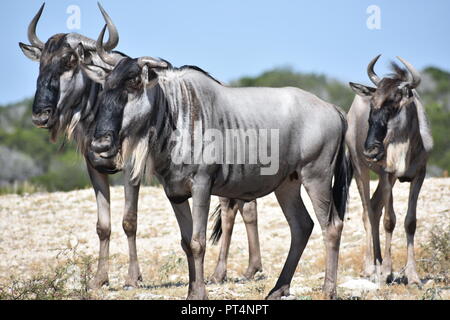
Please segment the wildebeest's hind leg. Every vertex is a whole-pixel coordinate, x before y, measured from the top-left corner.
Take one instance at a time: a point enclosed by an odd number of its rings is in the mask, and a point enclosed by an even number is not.
[[[180,229],[181,235],[181,244],[182,248],[186,255],[188,263],[189,277],[189,282],[188,297],[191,293],[192,289],[191,279],[195,278],[195,268],[193,256],[192,251],[190,247],[190,243],[192,236],[192,229],[193,227],[191,211],[188,200],[187,200],[180,204],[171,203],[173,209]]]
[[[304,186],[310,198],[316,215],[321,227],[326,251],[326,263],[325,278],[323,288],[325,299],[334,299],[336,295],[337,273],[340,243],[341,235],[343,227],[343,223],[333,203],[331,183],[332,179],[331,174],[324,171],[320,172],[315,169],[311,170],[307,168],[303,168],[302,173]]]
[[[300,194],[300,181],[297,179],[292,180],[289,178],[275,190],[275,194],[289,225],[291,234],[291,241],[289,253],[279,278],[275,286],[270,292],[266,299],[279,299],[283,296],[289,295],[290,284],[296,268],[313,229],[314,224],[307,211]]]
[[[138,281],[142,281],[142,277],[139,266],[137,254],[136,242],[137,220],[138,200],[140,184],[134,185],[130,180],[130,168],[124,168],[124,181],[125,203],[123,221],[122,223],[123,229],[127,237],[129,249],[129,264],[128,275],[125,284],[126,287],[138,287]]]
[[[243,206],[239,208],[241,214],[243,218],[246,228],[248,241],[249,251],[249,264],[247,269],[245,273],[244,272],[244,277],[248,279],[252,279],[257,272],[262,270],[262,266],[259,240],[257,220],[257,204],[256,199],[252,201],[243,203]]]
[[[222,231],[221,240],[221,247],[218,262],[216,266],[215,271],[210,280],[210,281],[214,283],[218,283],[222,282],[226,278],[227,270],[227,260],[230,246],[231,238],[238,206],[236,200],[227,198],[219,197],[220,204],[221,226]]]
[[[404,224],[406,233],[407,241],[407,263],[405,269],[405,274],[408,280],[408,284],[415,284],[422,285],[416,269],[414,250],[414,237],[416,229],[416,212],[417,204],[419,193],[423,183],[425,176],[426,171],[425,166],[414,178],[410,185],[410,189],[408,207],[407,213]]]
[[[94,189],[96,197],[98,217],[97,226],[97,232],[100,242],[98,266],[94,279],[93,278],[89,284],[92,289],[100,288],[101,286],[109,284],[108,272],[109,266],[109,248],[111,228],[110,215],[110,196],[108,176],[105,174],[100,173],[90,166],[89,162],[87,160],[86,162],[90,179]]]

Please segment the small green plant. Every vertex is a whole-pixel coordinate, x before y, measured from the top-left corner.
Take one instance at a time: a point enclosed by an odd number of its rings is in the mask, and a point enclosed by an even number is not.
[[[440,294],[441,289],[437,288],[430,288],[426,290],[422,297],[422,300],[442,300],[442,298]]]
[[[421,245],[422,253],[422,257],[419,261],[419,264],[423,271],[428,274],[429,278],[437,282],[441,282],[448,286],[449,282],[450,258],[450,231],[448,227],[434,226],[431,231],[429,240],[425,243]]]
[[[160,267],[158,272],[160,281],[163,282],[168,281],[170,277],[170,275],[175,274],[176,274],[181,270],[179,269],[183,269],[185,261],[185,258],[176,254],[173,253],[171,254],[165,258],[165,261],[161,267]]]
[[[10,278],[8,283],[0,284],[0,300],[52,300],[69,299],[84,300],[92,298],[88,288],[88,283],[92,276],[91,270],[94,260],[89,256],[78,253],[77,248],[78,244],[64,249],[59,250],[56,256],[58,261],[57,265],[48,272],[35,275],[28,279],[18,278],[15,275]]]

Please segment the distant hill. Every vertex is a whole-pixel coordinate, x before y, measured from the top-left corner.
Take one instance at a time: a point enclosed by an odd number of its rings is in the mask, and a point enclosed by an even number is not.
[[[0,107],[0,193],[14,191],[9,186],[26,181],[49,191],[83,188],[89,185],[89,181],[85,168],[84,160],[76,151],[73,145],[67,142],[61,150],[62,140],[55,144],[50,143],[47,130],[35,128],[31,122],[31,109],[32,99],[26,99],[17,103]],[[433,175],[442,175],[444,170],[450,171],[450,73],[434,67],[429,67],[422,71],[422,83],[419,88],[419,92],[426,107],[432,129],[435,145],[430,161],[429,172]],[[298,72],[289,68],[275,68],[255,77],[243,77],[230,84],[234,86],[258,86],[281,87],[289,86],[298,87],[311,92],[325,100],[337,105],[348,111],[355,95],[346,84],[323,75]],[[120,183],[121,175],[116,175],[111,179],[116,183]]]
[[[247,87],[256,87],[260,86],[273,87],[297,87],[315,94],[319,97],[326,101],[328,101],[346,110],[348,110],[353,100],[354,95],[348,85],[323,75],[319,75],[312,73],[303,73],[297,72],[288,67],[277,68],[263,73],[256,77],[243,77],[231,83],[232,86]]]

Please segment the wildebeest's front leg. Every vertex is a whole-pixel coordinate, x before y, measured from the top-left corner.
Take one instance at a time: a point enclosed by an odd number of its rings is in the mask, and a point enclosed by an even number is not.
[[[100,242],[98,268],[95,276],[90,283],[90,287],[94,289],[100,287],[109,283],[108,273],[109,265],[109,246],[111,229],[110,214],[110,194],[108,176],[97,171],[86,161],[87,166],[90,179],[96,195],[98,219],[97,224],[97,232]]]
[[[125,203],[123,221],[123,229],[127,237],[129,249],[129,264],[128,275],[124,286],[134,287],[138,287],[138,281],[142,281],[142,276],[140,270],[138,261],[136,243],[137,221],[138,199],[139,195],[140,183],[134,185],[130,180],[130,168],[126,167],[124,170],[124,183]]]
[[[192,289],[187,299],[198,300],[207,299],[207,294],[204,279],[204,258],[206,247],[206,238],[207,220],[209,211],[211,194],[210,193],[210,182],[209,177],[197,177],[193,184],[192,189],[193,208],[192,213],[193,228],[192,237],[190,242],[190,246],[194,260],[195,270],[195,275],[193,279],[191,277],[190,281]]]
[[[259,240],[257,220],[257,204],[256,199],[252,201],[243,203],[243,207],[240,210],[242,216],[246,227],[248,241],[249,251],[249,264],[247,269],[244,275],[245,278],[250,279],[254,276],[257,272],[262,270],[262,266]]]
[[[218,283],[222,282],[226,278],[227,270],[227,262],[231,239],[232,234],[238,207],[235,200],[227,198],[219,197],[220,204],[221,224],[222,232],[221,241],[221,245],[218,262],[216,266],[215,271],[213,275],[210,280],[214,283]]]
[[[383,207],[383,193],[384,183],[381,179],[371,199],[370,196],[370,187],[369,168],[359,166],[355,166],[355,178],[362,203],[363,209],[363,221],[366,234],[366,240],[364,258],[364,266],[363,275],[369,277],[375,274],[377,264],[381,266],[382,261],[379,237],[379,224]]]
[[[181,244],[182,248],[186,255],[188,263],[189,275],[189,283],[188,296],[192,295],[191,294],[192,288],[191,279],[194,279],[195,275],[195,268],[193,256],[190,244],[192,236],[192,229],[193,227],[191,211],[188,200],[187,200],[179,204],[172,202],[171,203],[173,209],[180,229],[181,235]]]
[[[384,174],[380,176],[380,185],[382,185],[383,194],[384,212],[384,223],[383,223],[386,235],[385,248],[385,253],[383,258],[382,267],[382,281],[385,282],[392,273],[392,265],[391,248],[392,236],[395,226],[396,222],[396,218],[393,206],[393,197],[392,190],[396,180],[396,177],[392,174]]]
[[[414,237],[416,229],[416,212],[418,196],[424,180],[426,171],[425,166],[416,176],[411,183],[409,196],[408,209],[404,224],[406,233],[407,241],[407,263],[405,269],[405,274],[408,280],[409,284],[415,283],[421,285],[421,282],[416,269],[414,250]]]

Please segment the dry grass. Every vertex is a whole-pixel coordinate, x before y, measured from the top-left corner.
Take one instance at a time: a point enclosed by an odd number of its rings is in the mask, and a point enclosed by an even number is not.
[[[94,291],[86,291],[86,284],[96,267],[98,240],[95,229],[96,221],[96,207],[94,193],[90,189],[65,193],[40,193],[0,196],[0,299],[182,299],[186,296],[188,279],[186,259],[180,245],[179,230],[171,208],[161,189],[153,187],[142,188],[139,205],[138,253],[144,281],[141,288],[130,290],[123,289],[128,268],[128,251],[126,238],[121,228],[121,221],[123,209],[123,191],[119,186],[111,189],[112,206],[112,221],[110,275],[110,286]],[[382,286],[376,290],[361,290],[357,292],[338,286],[338,298],[346,299],[449,299],[448,277],[449,263],[450,179],[426,179],[419,199],[416,239],[416,255],[419,274],[424,280],[423,288],[399,284]],[[237,216],[228,263],[228,280],[222,285],[207,284],[210,299],[263,299],[274,285],[286,259],[290,238],[288,226],[273,194],[258,200],[260,236],[264,271],[257,275],[257,280],[245,281],[241,278],[247,266],[248,257],[245,227],[241,218]],[[324,250],[321,232],[306,195],[305,203],[316,224],[292,282],[290,299],[322,299],[321,287],[324,275]],[[356,188],[353,183],[342,238],[339,271],[339,285],[350,280],[359,280],[362,269],[365,232],[361,221],[361,205]],[[395,272],[400,273],[406,261],[406,240],[403,225],[408,199],[408,184],[397,184],[394,191],[394,207],[397,214],[397,227],[394,233],[392,252]],[[205,261],[205,276],[213,274],[220,247],[208,245]],[[215,207],[218,199],[214,199],[210,207]]]

